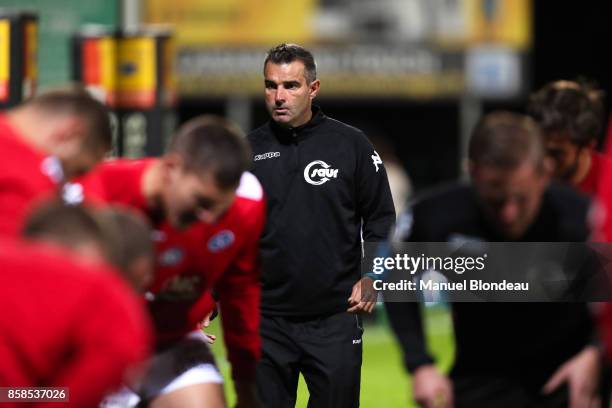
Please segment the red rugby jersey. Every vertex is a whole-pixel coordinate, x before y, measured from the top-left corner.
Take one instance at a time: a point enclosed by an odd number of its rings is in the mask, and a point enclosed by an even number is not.
[[[245,173],[242,177],[235,201],[221,219],[214,224],[196,223],[187,229],[178,231],[165,222],[157,226],[154,237],[156,249],[156,277],[151,289],[155,299],[149,303],[155,325],[158,344],[164,346],[180,338],[195,328],[197,324],[214,306],[210,293],[210,289],[215,289],[218,295],[228,356],[233,368],[233,377],[237,379],[254,379],[256,362],[260,357],[259,316],[260,286],[258,256],[258,243],[265,221],[265,202],[261,185],[251,173]],[[106,162],[100,165],[82,181],[86,198],[93,197],[110,203],[127,205],[147,213],[148,207],[142,192],[142,179],[145,169],[157,159],[130,160],[120,159]]]
[[[2,155],[0,162],[0,235],[6,235],[17,236],[22,228],[24,220],[32,206],[39,200],[52,195],[57,189],[58,184],[62,181],[61,163],[54,157],[46,156],[22,141],[5,116],[0,115],[0,151]]]
[[[607,167],[612,167],[612,161],[608,156],[593,150],[591,154],[591,166],[586,176],[577,186],[578,190],[590,196],[596,196],[604,172]]]
[[[28,244],[4,237],[0,241],[0,339],[0,387],[68,387],[71,406],[95,407],[103,396],[122,382],[126,371],[147,358],[151,347],[151,330],[149,320],[140,300],[122,280],[116,272],[101,265],[80,263],[68,253],[51,246]]]

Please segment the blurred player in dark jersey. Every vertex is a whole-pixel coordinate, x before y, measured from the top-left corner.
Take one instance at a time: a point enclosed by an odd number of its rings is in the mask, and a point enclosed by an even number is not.
[[[550,83],[531,95],[528,107],[528,112],[540,125],[544,139],[547,155],[553,159],[555,165],[554,176],[559,179],[575,187],[580,191],[591,196],[595,194],[605,166],[612,166],[612,161],[606,156],[596,151],[596,145],[602,129],[603,121],[603,92],[589,85],[572,81],[561,80]]]
[[[58,90],[44,93],[0,115],[0,150],[2,154],[0,165],[0,234],[18,235],[27,211],[35,200],[53,194],[64,180],[85,172],[104,156],[111,146],[111,132],[109,116],[106,108],[82,90]]]
[[[599,354],[596,337],[588,307],[583,303],[453,303],[452,308],[456,348],[456,359],[449,378],[439,373],[427,351],[418,303],[385,303],[392,327],[402,347],[406,366],[413,375],[414,397],[422,407],[589,407],[595,402],[599,371]],[[565,186],[549,184],[552,166],[545,158],[545,151],[537,124],[527,117],[509,113],[493,113],[485,117],[476,128],[469,144],[471,185],[459,185],[439,191],[417,201],[399,221],[397,235],[401,240],[419,242],[582,242],[588,239],[587,214],[590,201]]]
[[[150,349],[151,332],[149,322],[141,302],[116,271],[108,267],[112,244],[117,237],[107,233],[90,212],[80,207],[70,207],[53,202],[38,209],[26,223],[24,234],[30,242],[24,243],[11,237],[4,237],[0,247],[0,308],[5,312],[0,315],[0,385],[14,387],[68,387],[70,405],[75,406],[96,406],[104,394],[118,385],[144,361]]]
[[[261,186],[253,175],[245,172],[249,164],[248,149],[239,130],[220,118],[202,117],[190,121],[181,128],[165,157],[137,160],[112,160],[101,164],[79,184],[68,186],[69,197],[84,196],[86,200],[128,205],[148,215],[155,224],[156,277],[150,288],[149,304],[156,327],[156,335],[159,354],[153,363],[149,378],[138,391],[140,399],[156,404],[167,403],[184,395],[180,406],[197,405],[201,396],[208,396],[207,404],[221,404],[223,400],[220,377],[206,346],[200,348],[201,336],[193,333],[199,322],[215,307],[209,292],[214,286],[219,298],[225,338],[240,406],[253,406],[256,402],[254,379],[255,364],[259,356],[259,278],[257,258],[258,239],[263,227],[265,208]],[[176,359],[181,360],[185,369],[172,371],[165,366]]]

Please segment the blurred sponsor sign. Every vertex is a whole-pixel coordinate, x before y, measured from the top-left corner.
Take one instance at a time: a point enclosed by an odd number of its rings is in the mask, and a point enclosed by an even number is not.
[[[293,42],[305,45],[314,53],[325,96],[402,97],[418,98],[455,97],[461,93],[486,91],[486,97],[517,97],[525,88],[523,65],[531,44],[531,0],[295,0],[290,2],[274,0],[229,0],[221,2],[212,0],[183,0],[177,4],[160,0],[145,0],[145,22],[172,24],[176,33],[178,63],[177,67],[178,89],[181,95],[222,97],[232,94],[259,95],[263,90],[262,68],[266,50],[281,42]],[[498,68],[509,74],[498,75],[495,88],[475,86],[485,80],[473,76],[487,71],[481,67],[492,58],[500,62]],[[495,54],[484,60],[482,52],[475,57],[469,50],[496,48],[507,50],[509,57],[504,59]],[[467,71],[475,62],[479,69]]]
[[[314,14],[318,2],[314,0],[196,0],[171,1],[163,0],[146,0],[145,5],[145,23],[172,23],[176,29],[176,37],[179,44],[193,46],[217,44],[232,45],[260,44],[273,43],[289,38],[296,42],[309,42],[312,38],[313,34],[309,24]]]

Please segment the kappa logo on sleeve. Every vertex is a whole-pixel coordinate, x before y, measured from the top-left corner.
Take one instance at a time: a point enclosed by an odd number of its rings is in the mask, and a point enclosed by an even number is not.
[[[373,163],[376,169],[376,171],[377,173],[379,169],[379,165],[383,164],[383,163],[379,155],[375,150],[374,153],[371,157],[373,161]]]
[[[323,161],[317,160],[312,162],[307,165],[304,171],[304,178],[306,182],[312,185],[321,185],[333,178],[336,179],[338,178],[338,169],[334,169],[329,165]]]

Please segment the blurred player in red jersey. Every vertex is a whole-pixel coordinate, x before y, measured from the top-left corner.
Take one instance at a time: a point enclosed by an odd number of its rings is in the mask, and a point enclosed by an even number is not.
[[[594,220],[595,232],[595,241],[608,243],[612,242],[612,167],[609,166],[603,169],[601,180],[598,187],[597,198],[599,204],[597,214]],[[608,366],[612,365],[612,303],[608,302],[602,305],[599,317],[599,325],[605,349]],[[605,145],[605,153],[609,155],[612,154],[612,116],[610,116],[606,136]]]
[[[0,163],[0,234],[18,235],[29,208],[35,200],[53,194],[61,182],[86,171],[102,158],[111,145],[111,128],[107,109],[83,90],[57,90],[42,94],[5,113],[0,116],[0,149],[2,156]]]
[[[602,129],[603,117],[603,92],[589,85],[571,81],[560,80],[547,84],[531,96],[528,106],[528,112],[536,121],[542,129],[548,156],[553,159],[555,165],[554,176],[559,179],[574,186],[580,191],[591,196],[595,195],[605,166],[612,166],[612,160],[595,150],[596,143]]]
[[[27,223],[24,234],[32,243],[23,243],[12,237],[3,237],[0,246],[0,307],[4,312],[0,317],[0,386],[21,387],[68,387],[71,407],[95,407],[104,394],[125,380],[125,376],[148,356],[151,342],[150,324],[141,302],[116,272],[105,265],[110,256],[111,240],[117,239],[103,228],[88,211],[80,207],[69,207],[57,204],[50,204],[36,211]]]
[[[139,398],[160,407],[170,405],[172,400],[183,406],[197,405],[200,397],[218,395],[214,401],[207,400],[208,406],[224,406],[220,377],[207,348],[198,347],[202,339],[185,340],[215,305],[208,291],[215,287],[219,298],[225,338],[240,406],[256,406],[256,397],[254,383],[255,365],[260,353],[259,324],[259,279],[257,259],[258,240],[264,223],[265,206],[261,187],[254,176],[245,172],[250,161],[247,145],[240,131],[221,118],[201,117],[188,122],[180,129],[165,156],[159,159],[113,160],[101,164],[79,184],[68,186],[67,195],[77,201],[84,195],[87,200],[127,205],[148,214],[156,224],[155,241],[157,256],[156,278],[149,293],[150,307],[156,327],[159,354],[154,360],[149,377],[138,390]],[[173,372],[163,367],[177,358],[186,369]],[[189,354],[192,361],[183,361]]]
[[[549,83],[531,96],[528,107],[528,111],[542,128],[548,155],[555,162],[555,177],[594,199],[589,216],[589,221],[592,231],[591,240],[598,242],[610,241],[612,237],[605,238],[601,228],[605,215],[603,211],[601,190],[607,188],[604,184],[608,174],[612,171],[612,161],[609,157],[609,152],[599,153],[595,148],[603,126],[603,92],[589,84],[563,80]],[[609,368],[603,367],[600,380],[600,398],[604,401],[609,400]],[[612,309],[610,304],[594,304],[592,310],[600,321],[612,318]],[[603,329],[604,338],[608,337],[612,339],[607,333],[607,327],[600,324]]]

